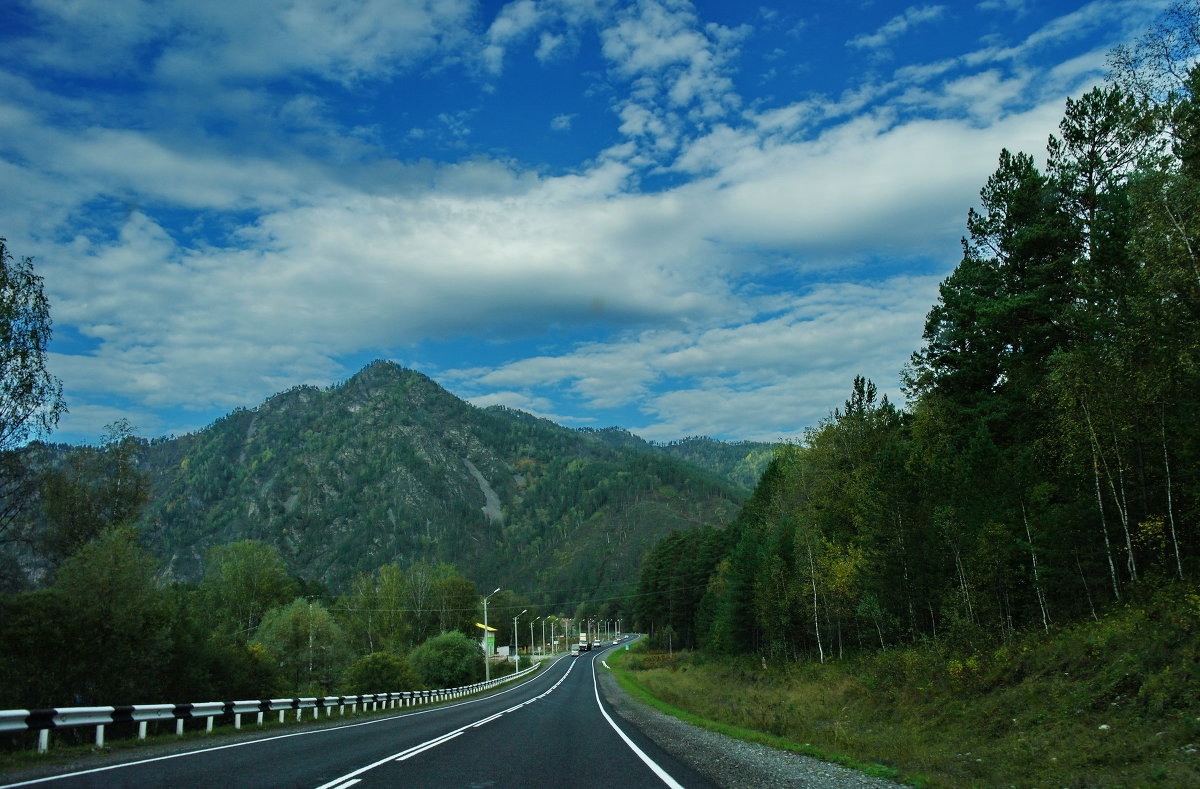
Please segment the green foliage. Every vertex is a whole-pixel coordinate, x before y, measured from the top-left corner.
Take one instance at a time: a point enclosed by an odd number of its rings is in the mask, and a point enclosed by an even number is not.
[[[267,611],[292,599],[297,592],[296,582],[287,576],[284,564],[276,549],[271,546],[250,540],[213,547],[209,551],[204,575],[199,589],[206,604],[205,611],[214,630],[226,637],[238,642],[246,642],[251,638]]]
[[[819,661],[936,638],[968,653],[1015,641],[1022,632],[1100,615],[1104,610],[1169,578],[1184,579],[1198,567],[1200,411],[1200,174],[1194,89],[1200,86],[1200,5],[1176,6],[1170,23],[1123,57],[1124,78],[1069,100],[1042,173],[1030,154],[1005,150],[967,217],[962,262],[944,282],[927,318],[923,343],[905,372],[907,407],[896,408],[867,380],[856,377],[845,405],[806,433],[802,444],[780,448],[738,516],[723,530],[668,536],[649,552],[640,576],[637,620],[655,641],[727,654],[754,653],[770,660],[812,657]]]
[[[5,238],[0,238],[0,370],[4,371],[0,378],[0,452],[8,452],[22,445],[32,436],[48,433],[54,428],[65,407],[62,397],[62,383],[44,369],[46,349],[51,335],[49,304],[42,291],[42,278],[34,272],[32,258],[25,257],[15,260],[8,250]]]
[[[294,695],[327,695],[336,687],[347,660],[348,654],[343,633],[331,614],[321,602],[299,598],[287,605],[272,609],[265,614],[255,637],[276,662],[287,691]]]
[[[407,648],[416,613],[410,605],[410,587],[404,569],[395,563],[379,567],[373,574],[360,574],[351,585],[350,592],[339,599],[339,618],[355,650],[361,654],[382,652],[386,650],[398,651]]]
[[[413,650],[410,654],[409,661],[412,667],[425,685],[432,688],[458,687],[482,680],[484,674],[482,650],[479,643],[456,630],[431,637]]]
[[[344,694],[360,694],[416,690],[422,688],[417,674],[408,660],[400,655],[389,652],[376,652],[361,656],[347,668],[343,680]]]
[[[13,259],[4,238],[0,238],[0,545],[25,540],[23,510],[35,494],[36,482],[17,450],[29,441],[53,430],[66,407],[62,395],[62,382],[45,370],[46,352],[51,335],[49,304],[42,290],[42,278],[34,272],[32,258]],[[14,584],[13,572],[0,565],[0,583]]]
[[[1200,782],[1200,768],[1192,753],[1200,726],[1200,591],[1195,584],[1172,583],[1118,607],[1099,619],[1044,632],[1038,631],[983,650],[955,650],[943,643],[899,645],[828,665],[761,663],[740,659],[698,659],[696,654],[648,654],[620,660],[631,684],[698,723],[745,739],[778,738],[770,744],[858,766],[880,761],[896,774],[932,787],[991,786],[1193,786]]]
[[[210,546],[250,539],[275,547],[293,574],[321,581],[339,593],[349,592],[357,577],[387,563],[470,566],[472,576],[510,587],[537,588],[549,599],[556,599],[555,588],[570,589],[572,597],[607,597],[631,591],[638,564],[654,540],[670,531],[720,523],[733,515],[742,496],[739,486],[640,441],[620,446],[510,410],[473,408],[426,377],[380,361],[332,389],[297,388],[272,397],[253,411],[237,411],[196,434],[147,447],[142,459],[156,478],[155,494],[144,519],[176,577],[195,580],[203,570],[201,559]],[[442,621],[455,604],[442,607],[432,623],[414,619],[408,639],[419,641],[439,631],[470,626],[471,620]],[[708,454],[728,453],[722,468],[746,461],[756,448],[704,441]],[[486,486],[500,505],[485,512]]]
[[[108,426],[101,446],[97,448],[83,447],[70,452],[62,466],[51,468],[44,474],[41,485],[41,500],[47,523],[40,536],[42,552],[57,565],[86,543],[108,529],[134,523],[149,498],[149,482],[145,473],[137,468],[138,442],[128,421],[122,420]]]

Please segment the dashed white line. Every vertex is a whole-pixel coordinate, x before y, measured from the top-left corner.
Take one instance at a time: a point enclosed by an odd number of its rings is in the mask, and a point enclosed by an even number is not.
[[[343,783],[390,761],[401,762],[435,747],[459,736],[468,729],[478,727],[495,720],[510,712],[520,709],[547,695],[562,684],[576,665],[572,663],[562,677],[546,693],[500,712],[402,751],[353,771],[320,786],[315,789],[343,789],[356,783],[361,779]]]

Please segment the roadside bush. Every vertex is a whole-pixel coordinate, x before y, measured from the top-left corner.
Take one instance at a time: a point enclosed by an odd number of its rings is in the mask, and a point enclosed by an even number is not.
[[[429,638],[409,654],[409,661],[423,683],[431,688],[455,687],[470,684],[483,678],[483,652],[479,643],[456,630]]]
[[[362,656],[348,667],[343,678],[343,686],[347,694],[359,694],[416,690],[421,689],[421,683],[417,673],[407,659],[397,654],[389,652],[376,652]]]

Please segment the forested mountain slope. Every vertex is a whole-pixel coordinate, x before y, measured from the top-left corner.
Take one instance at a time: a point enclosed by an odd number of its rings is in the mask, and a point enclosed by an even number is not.
[[[753,489],[772,458],[777,444],[753,441],[721,442],[705,436],[693,436],[666,443],[654,443],[646,441],[628,431],[615,427],[599,430],[579,429],[584,433],[611,444],[660,454],[682,460],[730,480],[748,490]]]
[[[143,522],[177,578],[196,578],[210,546],[250,538],[277,546],[295,574],[339,588],[356,573],[390,562],[441,561],[453,563],[480,583],[571,594],[573,600],[628,591],[647,548],[671,530],[727,522],[744,496],[737,486],[659,452],[620,446],[505,408],[478,409],[451,395],[424,375],[378,361],[329,391],[304,386],[276,395],[254,410],[239,410],[197,433],[147,447],[143,458],[154,489]]]

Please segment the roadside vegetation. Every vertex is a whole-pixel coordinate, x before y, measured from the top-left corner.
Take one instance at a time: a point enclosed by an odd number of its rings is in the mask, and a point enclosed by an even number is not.
[[[990,650],[959,652],[942,643],[910,644],[830,662],[764,662],[757,658],[710,658],[699,652],[630,652],[617,662],[617,673],[631,692],[664,702],[668,711],[733,736],[764,742],[924,787],[1200,787],[1200,586],[1172,584],[1117,607],[1099,619],[1057,629],[1049,636],[1036,630]]]
[[[742,511],[727,527],[675,532],[652,549],[642,569],[635,622],[663,655],[631,660],[632,678],[651,695],[703,718],[785,739],[785,743],[888,768],[934,786],[1200,786],[1196,763],[1200,683],[1197,672],[1200,548],[1200,75],[1200,1],[1176,3],[1135,45],[1111,53],[1111,80],[1067,104],[1043,155],[1004,150],[966,219],[962,258],[928,313],[922,344],[903,373],[906,403],[893,404],[865,377],[855,379],[848,400],[795,444],[780,448]]]

